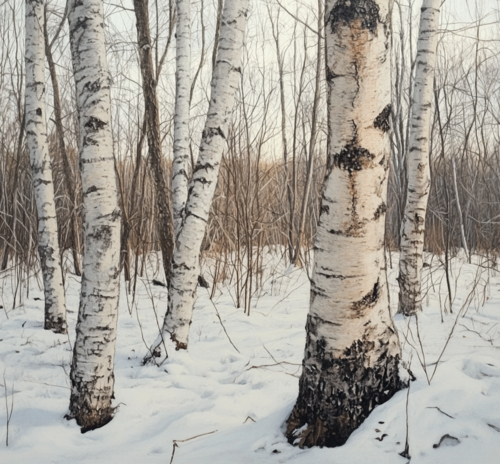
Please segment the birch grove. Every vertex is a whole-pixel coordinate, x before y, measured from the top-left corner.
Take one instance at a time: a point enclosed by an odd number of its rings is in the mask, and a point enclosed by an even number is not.
[[[210,208],[217,182],[223,148],[226,142],[228,120],[231,113],[241,74],[240,65],[248,11],[248,0],[226,0],[222,14],[221,28],[215,67],[213,73],[211,88],[212,93],[199,151],[199,155],[190,184],[181,228],[176,240],[172,264],[172,279],[169,286],[168,307],[161,333],[143,361],[148,362],[151,358],[161,356],[161,343],[166,339],[170,339],[174,342],[176,349],[187,349],[189,333],[199,274],[199,259],[201,246],[209,216]]]
[[[103,1],[99,0],[69,0],[69,23],[71,50],[76,91],[80,136],[79,144],[83,197],[84,219],[84,248],[81,293],[71,369],[71,394],[68,419],[75,419],[83,432],[103,426],[113,418],[114,408],[110,405],[114,394],[114,362],[119,291],[121,214],[118,204],[111,129],[110,96],[111,79],[108,71],[104,35]]]
[[[310,309],[306,324],[307,338],[297,402],[288,420],[286,433],[290,443],[300,446],[341,446],[375,406],[389,400],[403,385],[399,377],[400,346],[389,311],[384,252],[384,230],[389,156],[390,78],[390,0],[327,0],[325,11],[326,75],[328,90],[327,104],[329,120],[328,130],[327,167],[322,196],[321,213],[315,243],[315,257],[311,286]]]
[[[48,149],[46,120],[47,114],[45,101],[46,95],[45,82],[44,9],[45,4],[44,0],[26,0],[25,7],[25,31],[26,49],[25,54],[26,76],[25,109],[26,138],[30,156],[30,160],[38,217],[38,251],[43,278],[45,306],[44,328],[59,333],[67,333],[65,298],[58,240],[58,232],[52,174],[52,164]]]
[[[408,316],[415,314],[422,309],[422,295],[421,288],[423,261],[425,223],[430,186],[430,161],[429,156],[430,128],[432,112],[434,71],[436,61],[437,33],[441,0],[424,0],[421,9],[420,26],[417,49],[415,77],[409,134],[409,145],[407,165],[408,170],[407,183],[407,199],[403,218],[399,267],[399,305],[398,312]]]

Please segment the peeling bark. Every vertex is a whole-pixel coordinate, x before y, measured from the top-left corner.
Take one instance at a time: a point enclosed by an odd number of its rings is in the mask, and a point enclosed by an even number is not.
[[[403,385],[399,377],[400,348],[389,310],[384,254],[384,225],[385,221],[389,151],[390,77],[390,29],[389,0],[327,0],[325,13],[326,69],[328,89],[328,164],[323,188],[321,212],[315,244],[315,260],[311,285],[310,310],[306,324],[307,338],[297,402],[287,422],[286,434],[290,443],[300,446],[341,446],[376,406],[390,399]]]
[[[38,215],[38,249],[44,285],[45,310],[44,321],[44,328],[59,333],[67,333],[65,298],[58,240],[58,232],[52,175],[52,164],[49,154],[47,136],[45,94],[45,68],[44,25],[45,21],[44,8],[45,0],[26,0],[25,16],[26,20],[26,44],[25,61],[26,65],[25,124],[37,211]]]
[[[422,276],[425,221],[430,185],[429,146],[430,142],[430,129],[433,94],[433,83],[437,44],[437,31],[439,24],[440,0],[424,0],[421,11],[420,28],[417,49],[415,78],[411,111],[408,162],[408,180],[406,204],[402,224],[402,230],[399,269],[399,303],[398,312],[408,316],[413,315],[422,309],[421,280]]]
[[[70,38],[80,129],[79,149],[83,196],[83,208],[84,246],[82,287],[71,370],[71,394],[68,418],[74,418],[81,427],[82,433],[103,426],[112,419],[114,409],[111,405],[114,386],[114,362],[119,291],[121,214],[118,204],[111,129],[110,92],[110,78],[107,67],[104,33],[103,3],[99,0],[69,0],[69,18]]]

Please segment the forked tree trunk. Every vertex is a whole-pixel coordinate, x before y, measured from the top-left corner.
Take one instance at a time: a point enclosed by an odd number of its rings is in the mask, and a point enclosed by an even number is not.
[[[191,81],[190,75],[191,55],[191,33],[190,10],[190,0],[177,0],[176,51],[176,94],[174,124],[174,151],[172,183],[172,203],[175,237],[179,233],[182,222],[182,216],[187,198],[189,181],[189,128]]]
[[[328,128],[328,161],[322,196],[322,204],[315,245],[315,259],[311,289],[310,309],[306,324],[307,337],[297,402],[287,422],[286,432],[289,442],[301,446],[340,446],[364,420],[376,405],[386,401],[403,386],[399,376],[400,345],[390,315],[384,265],[384,229],[389,158],[390,76],[390,0],[327,0],[325,12],[326,62]]]
[[[441,0],[424,0],[421,10],[419,35],[417,49],[415,79],[413,93],[410,127],[408,161],[408,180],[406,206],[402,224],[401,251],[399,266],[399,303],[398,312],[408,316],[413,315],[422,309],[421,279],[423,264],[423,255],[426,212],[430,187],[429,145],[430,141],[430,129],[433,94],[433,83],[436,58],[437,38],[437,31],[439,24],[439,11]]]
[[[25,123],[36,204],[38,216],[38,249],[44,285],[45,310],[44,327],[58,333],[67,333],[65,298],[58,240],[58,233],[52,174],[52,165],[48,149],[46,120],[45,87],[44,8],[45,0],[26,0],[25,22],[26,30],[26,47],[25,52],[26,74],[26,104]]]
[[[159,217],[158,232],[162,254],[163,267],[168,284],[171,278],[171,265],[173,249],[173,237],[172,218],[168,198],[166,180],[162,163],[162,155],[158,103],[156,89],[157,83],[153,66],[152,51],[149,22],[148,0],[134,0],[134,9],[136,17],[136,25],[138,36],[138,43],[143,92],[145,105],[145,117],[147,125],[148,155],[154,176]]]
[[[83,432],[103,426],[112,419],[114,409],[111,405],[114,387],[114,361],[119,290],[121,213],[119,207],[115,173],[111,127],[110,77],[108,71],[104,35],[103,0],[69,0],[69,20],[71,51],[75,81],[80,133],[79,146],[83,196],[83,218],[84,240],[83,271],[80,303],[71,370],[71,394],[68,418],[75,418]]]
[[[187,349],[189,332],[199,273],[199,255],[217,182],[223,149],[225,144],[228,124],[240,78],[241,71],[240,67],[244,35],[246,26],[249,0],[226,0],[223,10],[219,43],[216,62],[211,85],[211,97],[206,121],[199,150],[199,156],[190,185],[181,229],[176,241],[172,265],[172,278],[169,289],[168,307],[161,333],[150,349],[150,353],[144,358],[144,362],[148,362],[152,356],[160,356],[162,340],[170,338],[175,344],[177,349]]]

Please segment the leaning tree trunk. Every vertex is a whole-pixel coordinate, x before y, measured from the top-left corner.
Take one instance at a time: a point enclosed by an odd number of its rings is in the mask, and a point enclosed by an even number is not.
[[[437,33],[441,0],[424,0],[421,11],[420,26],[417,49],[415,77],[411,115],[408,160],[408,180],[405,212],[403,217],[399,269],[399,303],[398,312],[408,316],[413,315],[422,309],[421,280],[423,264],[423,255],[426,212],[430,187],[429,144],[433,91],[434,70],[436,61]]]
[[[103,426],[112,419],[114,410],[111,405],[114,387],[114,362],[119,291],[121,214],[118,204],[111,129],[110,88],[111,79],[108,72],[104,34],[103,0],[69,0],[69,20],[71,49],[75,81],[80,133],[79,147],[83,197],[83,218],[84,240],[83,271],[80,303],[71,370],[71,394],[68,418],[75,418],[83,432]]]
[[[44,285],[45,309],[45,320],[44,327],[58,333],[67,333],[65,298],[58,240],[58,234],[51,161],[49,154],[47,138],[45,94],[45,71],[44,26],[44,0],[26,0],[26,47],[25,52],[26,74],[26,107],[25,123],[30,160],[38,218],[38,249]]]
[[[222,154],[226,139],[228,124],[240,78],[241,71],[240,67],[244,35],[246,26],[249,0],[226,0],[222,15],[221,29],[216,62],[211,85],[212,92],[206,121],[199,150],[199,156],[191,181],[180,233],[177,235],[172,265],[172,278],[169,289],[168,308],[161,334],[154,343],[143,362],[148,362],[152,356],[160,356],[162,341],[169,338],[175,343],[177,349],[187,349],[189,332],[199,273],[199,255],[217,182]]]
[[[171,278],[171,266],[173,247],[173,241],[172,218],[168,201],[166,180],[162,163],[162,155],[158,103],[156,89],[157,84],[153,66],[151,41],[149,23],[148,0],[134,0],[134,9],[136,17],[136,25],[138,36],[138,47],[145,107],[145,117],[147,125],[148,154],[154,176],[159,217],[158,231],[165,275],[168,284]]]
[[[327,170],[323,187],[321,212],[315,244],[315,259],[311,288],[311,304],[306,326],[307,338],[298,398],[287,424],[286,432],[289,442],[301,446],[338,446],[344,444],[348,437],[364,420],[375,406],[388,400],[403,386],[399,376],[400,347],[390,314],[384,264],[384,229],[389,158],[390,76],[390,0],[327,0],[325,15],[326,61],[328,128]]]
[[[172,204],[175,236],[179,233],[182,222],[182,216],[187,198],[189,181],[189,133],[190,101],[191,81],[190,76],[191,54],[190,0],[177,0],[176,51],[176,96],[174,122],[174,151],[172,185]]]

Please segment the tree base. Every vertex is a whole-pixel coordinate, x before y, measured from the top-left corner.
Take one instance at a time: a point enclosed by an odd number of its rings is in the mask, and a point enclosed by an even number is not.
[[[99,418],[87,416],[83,417],[76,417],[70,414],[64,415],[65,419],[70,420],[76,419],[77,424],[81,427],[80,431],[82,434],[102,427],[109,423],[114,417],[114,408],[110,408],[112,412],[105,417],[101,414]]]
[[[44,329],[46,330],[50,330],[55,333],[58,334],[67,334],[67,324],[64,318],[60,317],[53,319],[46,316],[45,318],[44,325]]]
[[[76,398],[72,393],[70,401],[70,413],[64,417],[68,420],[75,419],[77,423],[81,428],[81,434],[103,427],[113,419],[116,408],[110,406],[102,407],[99,409],[89,408],[84,399]],[[85,404],[78,404],[78,399],[83,403]]]
[[[289,442],[302,448],[315,446],[334,447],[343,445],[347,440],[353,431],[357,429],[374,408],[390,399],[395,393],[407,385],[399,379],[399,356],[388,356],[387,345],[380,344],[377,348],[374,341],[364,339],[355,341],[352,346],[346,349],[341,357],[335,358],[324,349],[324,340],[320,339],[316,341],[308,340],[308,349],[312,344],[316,345],[316,350],[306,349],[306,356],[304,360],[304,370],[300,380],[299,398],[287,422],[286,436]],[[372,358],[375,349],[378,357],[371,367],[366,367],[367,361]],[[314,351],[314,358],[310,355]]]

